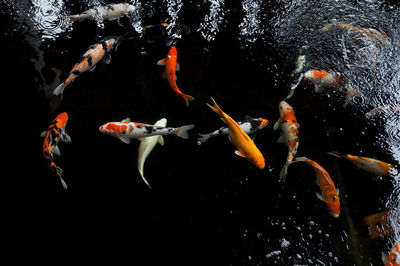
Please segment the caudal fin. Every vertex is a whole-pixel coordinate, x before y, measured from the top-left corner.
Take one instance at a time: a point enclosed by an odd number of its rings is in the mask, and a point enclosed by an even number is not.
[[[213,101],[213,106],[209,105],[211,104],[206,103],[209,108],[210,108],[215,112],[222,117],[223,117],[223,113],[222,109],[218,106],[214,99],[211,96],[211,100]]]
[[[280,175],[280,180],[284,182],[286,181],[287,174],[288,168],[288,166],[292,163],[288,161],[288,162],[285,163],[281,170]]]
[[[210,140],[211,134],[199,134],[200,137],[196,140],[198,140],[198,145],[201,145],[199,144],[206,142],[209,138]]]
[[[194,128],[195,125],[187,125],[177,128],[177,130],[175,134],[180,137],[184,139],[188,139],[189,137],[188,131]]]
[[[58,177],[59,177],[62,184],[64,190],[67,190],[67,185],[65,181],[64,181],[62,177],[63,171],[59,166],[55,166],[55,170]]]
[[[53,94],[56,95],[60,95],[61,93],[61,97],[66,86],[66,84],[64,82],[62,83],[57,87],[54,89]]]
[[[186,94],[182,94],[181,97],[185,100],[187,108],[189,106],[189,102],[194,101],[195,99],[195,98],[191,96]]]
[[[328,152],[328,154],[336,157],[341,158],[345,157],[346,156],[336,151],[330,151],[332,152]]]

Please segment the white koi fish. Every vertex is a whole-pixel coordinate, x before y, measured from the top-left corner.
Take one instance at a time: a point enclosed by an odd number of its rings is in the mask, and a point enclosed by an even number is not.
[[[127,3],[122,3],[118,4],[111,4],[103,6],[98,6],[94,8],[88,10],[80,14],[67,16],[72,24],[75,21],[91,20],[95,20],[100,21],[107,20],[111,21],[117,19],[133,12],[134,12],[135,8],[134,6]]]
[[[157,136],[146,137],[140,139],[141,142],[138,151],[138,161],[137,159],[138,166],[138,170],[144,182],[151,188],[151,187],[148,182],[144,176],[143,171],[144,164],[146,159],[150,153],[156,145],[158,143],[163,146],[164,145],[164,141],[162,136],[161,135],[157,135]],[[154,124],[154,126],[165,127],[168,119],[162,118]]]

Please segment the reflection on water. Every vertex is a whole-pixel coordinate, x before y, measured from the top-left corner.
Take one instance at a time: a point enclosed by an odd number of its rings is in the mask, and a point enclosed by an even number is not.
[[[211,41],[215,40],[216,36],[220,30],[219,28],[221,23],[223,22],[226,11],[224,7],[225,5],[225,1],[223,0],[204,0],[203,4],[205,5],[209,4],[210,6],[209,10],[210,8],[209,14],[208,14],[204,17],[204,21],[200,23],[198,30],[201,34],[203,38],[210,42]]]
[[[261,0],[244,0],[242,4],[242,9],[244,13],[243,20],[239,25],[239,33],[242,38],[244,38],[245,42],[254,43],[259,37],[263,36],[264,32],[262,22],[260,18],[261,14],[261,10],[263,1]]]

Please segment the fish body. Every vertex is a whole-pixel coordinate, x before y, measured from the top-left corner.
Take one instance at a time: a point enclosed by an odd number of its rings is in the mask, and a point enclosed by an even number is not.
[[[243,121],[237,122],[237,123],[242,129],[246,134],[251,134],[257,131],[262,129],[267,125],[269,121],[267,119],[261,118],[257,118],[245,117],[247,118]],[[221,128],[210,133],[206,134],[199,134],[200,136],[198,139],[198,144],[200,144],[204,142],[213,137],[219,136],[222,135],[228,135],[229,133],[229,128],[227,127],[221,127]]]
[[[158,143],[163,146],[164,145],[164,141],[162,136],[160,135],[155,135],[157,136],[153,136],[142,138],[140,140],[141,142],[139,146],[138,153],[138,158],[137,162],[138,166],[138,170],[144,182],[151,188],[151,187],[148,182],[144,176],[143,171],[144,164],[146,159],[152,150],[153,150],[157,143]],[[154,125],[154,126],[161,127],[165,127],[167,122],[167,119],[163,118],[161,120],[157,121]]]
[[[189,138],[188,131],[194,127],[194,125],[190,125],[182,126],[177,128],[158,126],[136,122],[132,122],[128,117],[121,122],[110,122],[103,125],[99,127],[99,131],[104,134],[112,136],[117,137],[125,143],[129,144],[131,138],[136,138],[140,139],[146,137],[158,135],[175,135],[185,139]]]
[[[59,150],[58,145],[59,140],[64,141],[62,142],[70,143],[71,139],[65,130],[68,120],[68,114],[64,112],[58,115],[52,122],[49,127],[45,131],[41,133],[41,136],[44,137],[43,148],[43,152],[45,159],[49,161],[49,166],[57,175],[59,177],[64,189],[66,190],[67,186],[65,182],[62,177],[63,170],[55,164],[54,159],[54,155],[61,155]]]
[[[228,129],[228,134],[229,138],[232,143],[237,149],[234,153],[247,159],[253,164],[260,169],[265,168],[265,160],[263,156],[259,150],[251,139],[244,131],[230,116],[223,112],[221,108],[216,103],[213,98],[211,98],[213,102],[213,106],[208,104],[206,105],[219,115],[224,123],[228,125],[229,131]]]
[[[382,259],[385,266],[400,266],[400,240],[397,240],[390,251],[389,255],[382,254]]]
[[[388,163],[378,160],[372,158],[364,157],[357,156],[348,154],[342,154],[338,152],[329,152],[327,153],[331,155],[340,158],[344,158],[350,161],[356,165],[357,167],[374,175],[378,176],[382,176],[387,175],[393,171],[395,170],[394,166]]]
[[[274,130],[282,129],[282,135],[279,137],[278,142],[284,144],[288,147],[288,155],[285,163],[280,173],[280,179],[285,182],[286,178],[287,172],[288,167],[293,160],[297,152],[299,145],[299,125],[296,119],[294,111],[292,107],[285,101],[281,101],[279,105],[279,109],[280,117],[274,125]]]
[[[93,71],[95,68],[97,63],[103,59],[108,65],[111,59],[110,51],[119,44],[119,37],[110,36],[110,37],[105,38],[98,43],[91,45],[86,52],[82,57],[79,62],[75,64],[71,70],[67,79],[58,86],[53,92],[56,95],[62,95],[64,90],[66,86],[72,82],[81,74],[89,70]]]
[[[328,172],[320,165],[314,161],[305,157],[296,157],[294,162],[303,162],[313,167],[315,171],[317,177],[316,182],[319,186],[321,190],[321,194],[317,193],[316,194],[318,198],[326,203],[330,212],[333,217],[338,218],[340,214],[340,207],[339,192],[336,188],[334,183],[330,177]]]
[[[182,93],[178,87],[176,81],[176,71],[179,71],[180,69],[179,65],[177,61],[177,51],[176,47],[172,46],[170,49],[168,54],[166,58],[159,60],[157,64],[163,66],[165,66],[165,72],[163,73],[163,77],[167,79],[173,91],[175,92],[186,101],[186,106],[188,106],[190,101],[194,101],[196,99],[195,98],[189,95]]]
[[[77,21],[89,20],[98,21],[102,21],[107,20],[111,21],[119,18],[134,12],[135,8],[134,6],[127,3],[121,3],[119,4],[111,4],[103,6],[98,6],[83,12],[83,13],[76,15],[72,15],[68,16],[71,23]]]

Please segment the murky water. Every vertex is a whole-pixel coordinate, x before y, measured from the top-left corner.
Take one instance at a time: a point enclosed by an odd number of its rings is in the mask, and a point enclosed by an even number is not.
[[[400,103],[400,10],[397,4],[381,1],[222,1],[129,1],[136,8],[134,12],[116,21],[83,21],[70,24],[66,16],[80,13],[109,1],[4,1],[0,3],[4,50],[1,72],[13,84],[5,89],[11,94],[7,101],[9,125],[15,130],[12,158],[18,158],[18,167],[7,192],[10,230],[6,252],[27,264],[37,260],[56,258],[71,263],[80,257],[87,262],[101,261],[113,265],[201,265],[213,263],[223,265],[381,265],[381,252],[387,252],[400,236],[400,226],[395,222],[398,217],[389,217],[395,234],[369,241],[362,219],[377,212],[400,209],[400,182],[398,173],[373,181],[373,177],[347,161],[327,155],[330,150],[376,158],[399,167],[400,157],[399,107]],[[320,189],[314,183],[314,170],[301,164],[290,165],[287,183],[279,182],[279,173],[288,153],[286,147],[276,143],[280,133],[271,129],[279,115],[278,105],[288,94],[299,73],[290,76],[300,55],[305,55],[304,71],[316,68],[339,74],[357,93],[345,109],[346,90],[342,88],[326,88],[320,93],[314,93],[314,85],[303,79],[288,101],[294,108],[300,126],[300,147],[297,156],[306,156],[320,163],[330,174],[340,192],[342,212],[338,219],[331,217],[325,205],[313,195]],[[128,145],[98,132],[98,126],[110,121],[119,121],[127,117],[139,122],[153,123],[164,116],[171,127],[195,123],[189,141],[165,136],[165,147],[157,146],[145,163],[145,174],[154,189],[149,190],[137,172],[137,141]],[[225,112],[240,122],[246,115],[270,119],[270,124],[255,135],[255,142],[267,160],[266,170],[258,170],[245,160],[234,155],[234,148],[226,137],[216,137],[199,146],[196,140],[197,134],[210,132],[222,126],[222,122],[205,104],[210,102],[211,95]],[[95,70],[84,73],[66,88],[62,101],[52,93],[91,44],[111,35],[119,36],[128,32],[132,34],[112,54],[111,64],[99,63]],[[61,156],[55,160],[63,169],[69,189],[64,191],[42,155],[42,140],[39,136],[57,114],[66,111],[70,117],[67,128],[72,140],[71,144],[60,144]],[[177,81],[182,91],[197,98],[188,108],[160,76],[164,69],[155,64],[169,53],[166,44],[176,45],[180,70]],[[155,42],[143,33],[143,26],[164,23],[182,23],[190,28],[190,34],[183,34],[172,27],[167,28],[168,38],[153,35]]]

